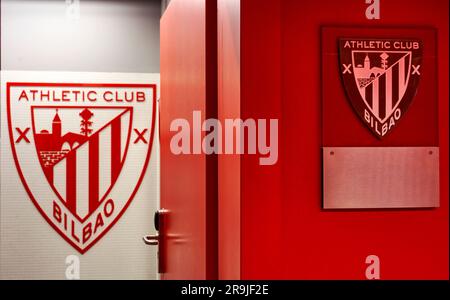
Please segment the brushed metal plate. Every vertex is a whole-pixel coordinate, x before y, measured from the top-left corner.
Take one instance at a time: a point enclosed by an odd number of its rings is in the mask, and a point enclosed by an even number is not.
[[[381,208],[426,208],[439,207],[439,147],[323,147],[323,208],[328,209],[358,209]]]

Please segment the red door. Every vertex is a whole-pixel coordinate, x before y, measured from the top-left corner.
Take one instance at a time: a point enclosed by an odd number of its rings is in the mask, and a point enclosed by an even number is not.
[[[161,165],[161,208],[168,210],[164,217],[164,227],[160,233],[160,262],[164,264],[162,279],[215,279],[217,275],[217,166],[216,157],[199,154],[196,143],[204,136],[197,134],[200,129],[195,127],[204,119],[216,117],[217,106],[216,29],[216,2],[209,0],[172,0],[161,20],[161,90],[160,113]],[[190,125],[190,154],[175,155],[171,148],[171,140],[181,128],[171,131],[171,125],[176,127],[175,119],[185,119]],[[193,120],[200,114],[201,120]],[[195,111],[196,117],[192,117]]]

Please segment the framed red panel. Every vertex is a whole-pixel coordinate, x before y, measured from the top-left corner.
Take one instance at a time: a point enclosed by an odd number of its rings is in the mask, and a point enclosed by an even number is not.
[[[436,41],[436,31],[430,28],[356,27],[323,27],[321,32],[322,54],[322,93],[323,183],[323,207],[336,209],[357,208],[419,208],[439,206],[439,176],[438,119]]]

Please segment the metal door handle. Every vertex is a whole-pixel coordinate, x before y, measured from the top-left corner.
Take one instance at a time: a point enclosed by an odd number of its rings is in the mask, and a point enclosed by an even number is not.
[[[159,232],[154,235],[147,235],[142,238],[144,243],[147,245],[151,245],[158,246],[158,273],[165,273],[165,266],[166,262],[164,257],[166,252],[166,246],[167,240],[166,242],[167,237],[166,226],[168,210],[162,209],[156,211],[154,215],[154,223],[155,229]]]
[[[149,236],[145,236],[144,235],[143,240],[146,245],[158,245],[159,241],[159,235],[147,235]]]

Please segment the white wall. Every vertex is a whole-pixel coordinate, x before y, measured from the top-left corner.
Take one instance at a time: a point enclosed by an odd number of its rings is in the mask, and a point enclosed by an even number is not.
[[[159,22],[161,11],[161,0],[80,0],[80,18],[67,17],[66,8],[66,0],[1,0],[1,71],[54,71],[87,72],[154,73],[159,73]],[[153,213],[159,205],[159,141],[155,138],[147,178],[132,204],[122,218],[104,238],[86,254],[81,256],[81,279],[156,279],[156,248],[143,245],[140,236],[153,233]],[[0,200],[0,227],[2,235],[0,242],[0,279],[65,279],[65,257],[70,254],[79,255],[53,231],[23,194],[23,203],[15,212],[4,208],[6,201]],[[10,163],[9,168],[14,169],[10,155],[10,147],[6,146],[7,131],[2,133],[2,162]],[[7,184],[11,189],[23,190],[21,183],[11,176],[14,181]],[[2,127],[6,128],[5,117],[1,116]],[[27,233],[28,238],[24,239],[18,232]],[[49,245],[56,245],[52,250],[48,251]],[[6,177],[0,173],[3,182]],[[2,82],[8,80],[3,75]],[[118,80],[124,76],[119,74]],[[0,108],[4,115],[4,107]]]
[[[1,64],[2,70],[33,70],[110,72],[159,73],[159,21],[161,13],[161,0],[79,0],[79,18],[68,17],[66,0],[1,0]]]

